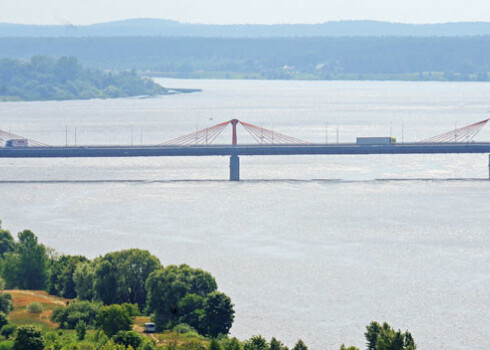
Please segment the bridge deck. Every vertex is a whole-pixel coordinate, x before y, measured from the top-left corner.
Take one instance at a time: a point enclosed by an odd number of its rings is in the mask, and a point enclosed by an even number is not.
[[[267,155],[357,155],[380,154],[435,154],[484,153],[490,153],[490,142],[480,143],[409,143],[389,145],[328,144],[280,145],[240,145],[236,146],[224,145],[178,146],[96,146],[56,147],[0,148],[0,158],[61,158],[84,157],[148,157],[171,156],[227,156],[236,155],[240,156]]]

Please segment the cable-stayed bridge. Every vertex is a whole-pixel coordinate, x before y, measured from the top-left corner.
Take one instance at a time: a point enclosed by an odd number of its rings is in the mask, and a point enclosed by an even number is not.
[[[63,158],[86,157],[149,157],[172,156],[230,156],[230,180],[237,182],[240,178],[240,156],[277,155],[364,155],[387,154],[439,154],[490,153],[490,142],[473,142],[474,138],[478,133],[488,122],[490,118],[480,122],[456,129],[420,142],[410,143],[374,143],[370,144],[356,143],[347,143],[325,144],[311,143],[277,132],[234,119],[185,135],[157,145],[136,146],[51,146],[25,137],[0,130],[0,143],[5,144],[0,149],[0,158]],[[231,124],[232,130],[232,137],[231,144],[212,144],[215,139]],[[238,144],[238,130],[239,125],[253,137],[257,144]],[[490,156],[489,158],[489,179],[490,177]]]

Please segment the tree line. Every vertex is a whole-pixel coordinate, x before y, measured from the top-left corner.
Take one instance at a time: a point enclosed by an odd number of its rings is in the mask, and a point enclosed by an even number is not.
[[[108,253],[92,260],[80,255],[64,255],[39,243],[35,234],[28,230],[20,231],[16,241],[9,231],[2,228],[0,221],[0,349],[29,350],[186,350],[288,350],[287,346],[275,338],[268,341],[260,334],[243,341],[228,337],[235,315],[234,306],[229,297],[218,290],[217,282],[209,272],[183,264],[163,266],[159,259],[146,250],[130,249]],[[50,316],[51,321],[59,325],[59,332],[42,331],[30,325],[17,327],[9,322],[8,316],[13,308],[12,296],[1,290],[5,289],[45,290],[50,294],[68,299],[67,305],[55,307]],[[410,332],[396,331],[387,324],[372,322],[365,332],[367,350],[416,350],[416,345]],[[134,318],[141,315],[150,315],[160,331],[170,330],[179,334],[185,334],[191,341],[171,342],[162,347],[157,347],[153,338],[145,337],[133,330]],[[42,313],[42,305],[35,301],[27,306],[27,312]],[[299,339],[292,350],[308,350],[307,345]],[[340,350],[359,350],[355,346],[347,347],[342,345]]]
[[[132,69],[145,73],[160,73],[168,76],[189,77],[243,77],[267,79],[289,79],[300,78],[323,79],[370,79],[457,80],[488,80],[490,47],[490,35],[469,37],[315,37],[293,38],[172,38],[165,37],[59,38],[0,38],[0,57],[28,58],[34,55],[73,56],[90,67],[119,70]]]
[[[230,297],[219,291],[215,278],[208,272],[185,265],[171,265],[164,267],[159,259],[146,250],[132,249],[108,253],[91,261],[83,256],[73,256],[61,254],[44,246],[30,230],[24,230],[18,234],[18,241],[15,241],[9,231],[0,228],[0,271],[7,289],[45,290],[50,294],[79,301],[53,310],[52,319],[60,324],[60,328],[75,329],[78,322],[83,321],[90,326],[95,326],[97,318],[105,305],[118,305],[129,317],[142,313],[151,314],[159,329],[170,329],[179,324],[185,323],[194,328],[201,334],[212,337],[229,334],[234,318],[234,309]],[[0,302],[5,304],[4,310],[9,310],[10,300],[7,294],[0,297]]]
[[[155,95],[167,93],[165,89],[151,80],[142,78],[132,71],[125,71],[118,73],[104,72],[100,70],[83,68],[76,58],[64,56],[57,59],[47,56],[34,56],[28,60],[16,59],[0,59],[0,100],[57,100],[103,98],[111,98],[144,95]]]

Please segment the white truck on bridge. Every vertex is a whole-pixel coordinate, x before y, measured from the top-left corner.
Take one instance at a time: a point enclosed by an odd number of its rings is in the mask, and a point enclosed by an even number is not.
[[[6,142],[6,147],[18,148],[21,147],[28,147],[28,139],[12,139],[7,141]]]
[[[396,144],[396,138],[392,137],[357,137],[357,142],[355,142],[359,145],[379,145]]]

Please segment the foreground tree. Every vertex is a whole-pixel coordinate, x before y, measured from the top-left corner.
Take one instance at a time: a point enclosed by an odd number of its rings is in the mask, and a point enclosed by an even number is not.
[[[224,350],[243,350],[243,346],[241,342],[235,337],[231,338],[232,339],[227,338],[223,339],[222,343],[223,343]]]
[[[212,275],[200,269],[194,269],[184,264],[179,266],[171,265],[151,273],[146,283],[146,288],[148,292],[148,307],[149,311],[153,312],[153,318],[159,328],[169,329],[176,325],[179,319],[182,314],[179,308],[179,303],[187,294],[193,294],[204,297],[217,289],[216,281]]]
[[[245,341],[243,345],[244,350],[269,350],[269,344],[268,344],[266,339],[260,335],[256,335]]]
[[[19,242],[14,253],[7,253],[5,257],[4,271],[4,277],[8,288],[31,289],[44,289],[47,275],[47,258],[46,249],[43,244],[38,244],[37,238],[30,230],[26,230],[18,234]]]
[[[82,256],[74,256],[62,255],[62,256],[54,258],[49,261],[49,265],[47,285],[47,290],[49,294],[60,296],[65,298],[72,299],[77,297],[76,287],[74,279],[74,274],[78,264],[89,262],[88,259]]]
[[[366,346],[368,350],[415,350],[417,347],[411,334],[407,331],[403,334],[400,330],[396,331],[389,325],[385,322],[382,326],[378,323],[373,321],[367,326],[365,335],[367,342]]]
[[[98,299],[104,302],[104,304],[125,303],[138,304],[142,309],[146,304],[147,293],[146,286],[146,282],[150,274],[154,271],[162,267],[160,261],[148,251],[137,249],[130,249],[106,254],[105,256],[96,260],[95,281],[95,292]]]
[[[270,342],[269,346],[269,350],[288,350],[288,347],[287,347],[281,342],[275,338],[273,337]]]
[[[208,346],[207,350],[223,350],[223,348],[221,344],[220,344],[218,340],[214,339],[212,339]]]
[[[5,253],[12,252],[14,251],[15,245],[14,239],[9,231],[2,229],[1,223],[2,224],[1,219],[0,221],[0,257],[3,258]]]
[[[73,275],[73,279],[75,284],[75,289],[77,296],[80,300],[93,300],[95,296],[95,292],[94,288],[95,284],[95,270],[92,264],[88,262],[78,263]]]
[[[98,327],[102,329],[107,336],[111,337],[120,331],[130,331],[133,324],[133,321],[130,316],[128,312],[125,308],[120,305],[103,306],[99,311],[96,322]]]
[[[233,305],[230,298],[223,293],[217,291],[209,293],[205,300],[204,311],[203,317],[201,318],[201,322],[205,334],[212,337],[217,337],[220,335],[227,335],[231,329],[234,318],[234,312]]]
[[[0,276],[0,312],[2,312],[6,315],[8,315],[13,309],[13,303],[11,294],[2,292],[5,287],[5,282]]]
[[[13,349],[16,350],[43,350],[45,345],[43,337],[41,332],[35,328],[31,326],[20,326],[17,331],[17,335],[15,339]]]
[[[118,331],[112,338],[116,344],[121,344],[127,347],[131,346],[134,349],[138,349],[142,344],[144,339],[143,338],[140,334],[134,331]]]
[[[79,301],[81,302],[72,303],[67,307],[58,307],[54,309],[50,317],[51,321],[56,322],[60,324],[60,328],[65,329],[75,329],[76,325],[82,320],[87,326],[94,326],[96,319],[100,306],[100,304],[86,301]]]
[[[308,348],[304,342],[300,339],[299,339],[295,345],[292,350],[308,350]]]

